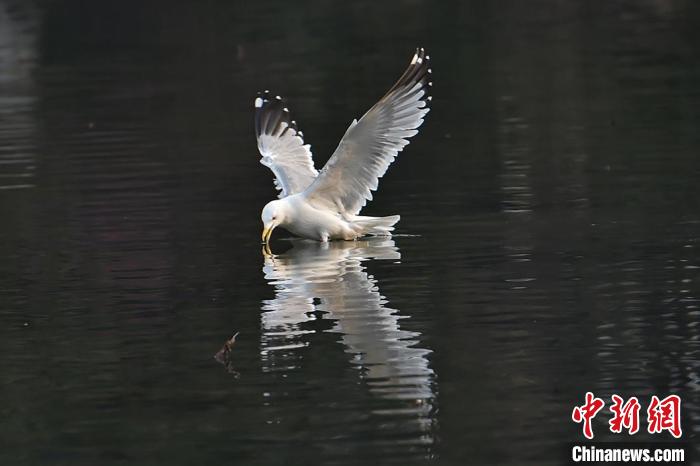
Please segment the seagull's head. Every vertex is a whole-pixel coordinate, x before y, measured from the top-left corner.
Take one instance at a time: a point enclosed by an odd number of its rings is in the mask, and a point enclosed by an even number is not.
[[[263,208],[261,216],[263,224],[262,241],[266,244],[269,240],[273,230],[284,222],[286,218],[285,214],[286,212],[286,203],[282,200],[275,200],[270,202]]]

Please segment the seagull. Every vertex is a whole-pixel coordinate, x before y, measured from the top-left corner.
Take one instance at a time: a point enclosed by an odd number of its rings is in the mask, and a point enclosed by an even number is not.
[[[372,191],[377,190],[379,179],[418,130],[429,110],[430,59],[423,48],[418,48],[405,72],[383,97],[358,120],[353,120],[331,157],[320,172],[315,169],[310,148],[281,97],[272,95],[268,90],[259,94],[255,101],[255,131],[262,164],[270,168],[275,176],[275,186],[280,192],[277,200],[270,201],[263,209],[261,217],[263,223],[262,242],[267,245],[274,229],[279,226],[300,237],[325,242],[332,240],[354,240],[367,235],[390,236],[401,216],[372,217],[359,215],[360,211],[372,197]]]

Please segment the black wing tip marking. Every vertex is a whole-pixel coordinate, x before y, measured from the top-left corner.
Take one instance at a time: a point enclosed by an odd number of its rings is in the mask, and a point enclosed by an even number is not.
[[[302,133],[298,130],[296,122],[291,119],[291,114],[287,108],[285,99],[278,95],[275,95],[268,90],[266,90],[258,93],[254,101],[255,111],[255,122],[256,138],[264,134],[281,136],[287,131],[291,129],[295,135],[302,137]]]
[[[408,67],[399,79],[386,94],[387,97],[397,90],[404,90],[413,88],[418,82],[422,85],[418,88],[424,92],[422,99],[427,107],[433,96],[429,96],[429,88],[432,87],[432,70],[430,66],[431,62],[430,56],[428,55],[423,47],[417,47],[415,52]]]

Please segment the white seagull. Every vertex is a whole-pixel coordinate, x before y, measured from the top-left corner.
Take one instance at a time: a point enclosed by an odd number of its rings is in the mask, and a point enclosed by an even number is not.
[[[401,216],[373,217],[357,215],[378,187],[378,181],[399,153],[408,143],[408,138],[416,135],[429,109],[430,61],[423,48],[418,48],[405,72],[388,92],[359,120],[353,120],[333,154],[319,173],[314,167],[310,145],[304,143],[302,132],[298,129],[281,97],[273,97],[267,90],[255,99],[255,124],[258,148],[261,154],[261,163],[269,167],[275,175],[275,185],[280,190],[279,199],[271,201],[263,208],[261,216],[263,224],[262,241],[267,244],[274,229],[279,226],[298,236],[324,242],[335,239],[352,240],[368,235],[390,236]]]

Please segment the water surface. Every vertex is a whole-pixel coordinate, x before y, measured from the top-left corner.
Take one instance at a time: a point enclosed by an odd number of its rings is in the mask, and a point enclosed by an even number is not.
[[[80,2],[2,2],[0,6],[0,391],[0,463],[17,465],[168,464],[563,464],[566,444],[583,439],[569,415],[587,390],[608,399],[613,392],[641,398],[677,392],[683,399],[684,441],[695,445],[700,434],[699,184],[700,62],[697,5],[681,1],[613,1],[601,6],[556,2],[422,2],[329,4],[315,0],[302,8],[288,2],[177,4],[154,1],[102,5]],[[275,195],[269,171],[258,163],[252,124],[252,98],[265,87],[285,96],[321,167],[351,120],[361,115],[400,74],[418,44],[430,50],[435,78],[433,108],[422,131],[388,172],[367,214],[402,214],[396,238],[324,245],[296,240],[276,231],[272,256],[261,253],[259,209]],[[238,331],[227,365],[212,356]],[[599,440],[617,440],[600,417],[593,426]],[[639,433],[637,439],[670,440]]]

